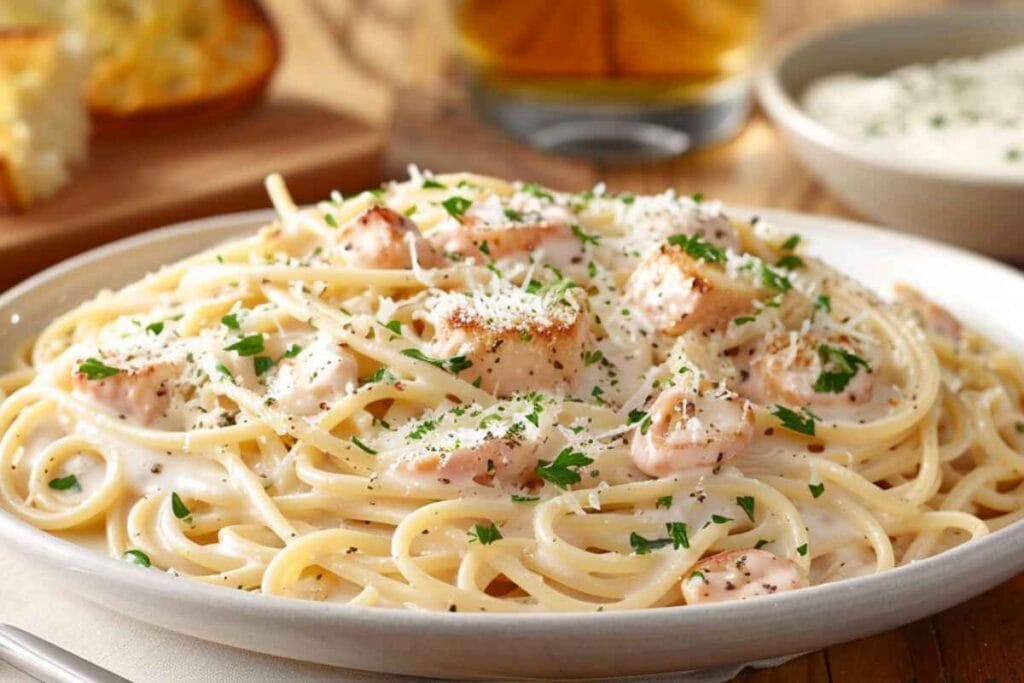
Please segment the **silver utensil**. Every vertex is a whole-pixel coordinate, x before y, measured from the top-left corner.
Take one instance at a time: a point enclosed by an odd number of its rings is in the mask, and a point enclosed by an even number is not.
[[[30,677],[45,683],[129,683],[125,679],[30,633],[6,624],[0,624],[0,659]]]

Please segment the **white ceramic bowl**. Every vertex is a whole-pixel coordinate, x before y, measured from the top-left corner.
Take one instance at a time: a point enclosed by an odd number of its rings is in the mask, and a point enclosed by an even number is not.
[[[126,564],[52,536],[0,511],[0,552],[21,552],[68,588],[109,609],[172,630],[224,644],[292,658],[378,672],[451,677],[592,677],[663,672],[709,667],[807,651],[899,626],[967,600],[1024,569],[1024,522],[941,555],[877,575],[741,602],[647,610],[581,614],[513,614],[435,613],[354,607],[264,596],[203,584]],[[998,340],[1024,352],[1024,276],[992,261],[925,240],[839,220],[760,210],[757,215],[803,234],[814,252],[881,292],[900,279],[919,287]],[[132,237],[71,259],[0,295],[0,341],[0,358],[8,358],[22,340],[39,330],[47,321],[103,288],[123,285],[154,269],[270,220],[270,212],[251,212],[198,221]],[[38,609],[60,610],[60,596],[52,601]],[[125,638],[130,638],[131,621],[125,623]]]
[[[911,63],[932,62],[943,58],[975,56],[1024,42],[1024,6],[953,9],[865,22],[814,35],[783,47],[759,71],[756,88],[762,105],[796,155],[823,184],[851,209],[891,226],[916,232],[1018,263],[1024,263],[1024,175],[1014,178],[1004,174],[943,169],[914,161],[885,157],[837,134],[805,113],[799,104],[805,88],[815,79],[844,71],[876,76]]]

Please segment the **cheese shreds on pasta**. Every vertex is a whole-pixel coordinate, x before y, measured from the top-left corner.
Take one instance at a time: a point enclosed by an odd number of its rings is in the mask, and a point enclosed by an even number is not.
[[[891,569],[968,542],[1024,517],[1024,368],[1017,357],[971,331],[922,293],[904,287],[890,303],[803,251],[805,240],[779,226],[733,218],[720,203],[670,191],[649,197],[611,194],[603,186],[575,193],[464,173],[435,175],[412,168],[410,180],[299,209],[276,175],[267,184],[279,218],[257,232],[172,264],[118,291],[106,291],[55,320],[20,352],[0,382],[0,506],[41,529],[97,545],[144,570],[265,594],[366,606],[473,612],[605,611],[752,599]]]

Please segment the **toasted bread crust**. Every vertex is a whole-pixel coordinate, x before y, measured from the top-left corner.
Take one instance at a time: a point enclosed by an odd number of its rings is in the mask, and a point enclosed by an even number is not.
[[[129,133],[155,132],[192,126],[222,119],[255,105],[263,97],[279,60],[281,48],[278,34],[267,12],[258,0],[221,0],[233,22],[250,26],[259,29],[261,57],[259,70],[249,74],[233,88],[225,92],[182,101],[146,103],[129,111],[107,106],[91,86],[89,95],[89,106],[96,133],[101,136]]]

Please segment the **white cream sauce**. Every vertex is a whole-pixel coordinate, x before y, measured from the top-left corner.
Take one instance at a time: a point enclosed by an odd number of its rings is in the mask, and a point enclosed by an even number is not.
[[[1024,176],[1024,44],[971,59],[944,60],[936,63],[906,66],[879,77],[842,73],[819,79],[811,84],[803,98],[803,107],[811,116],[838,133],[872,150],[892,157],[921,162],[939,167]]]

